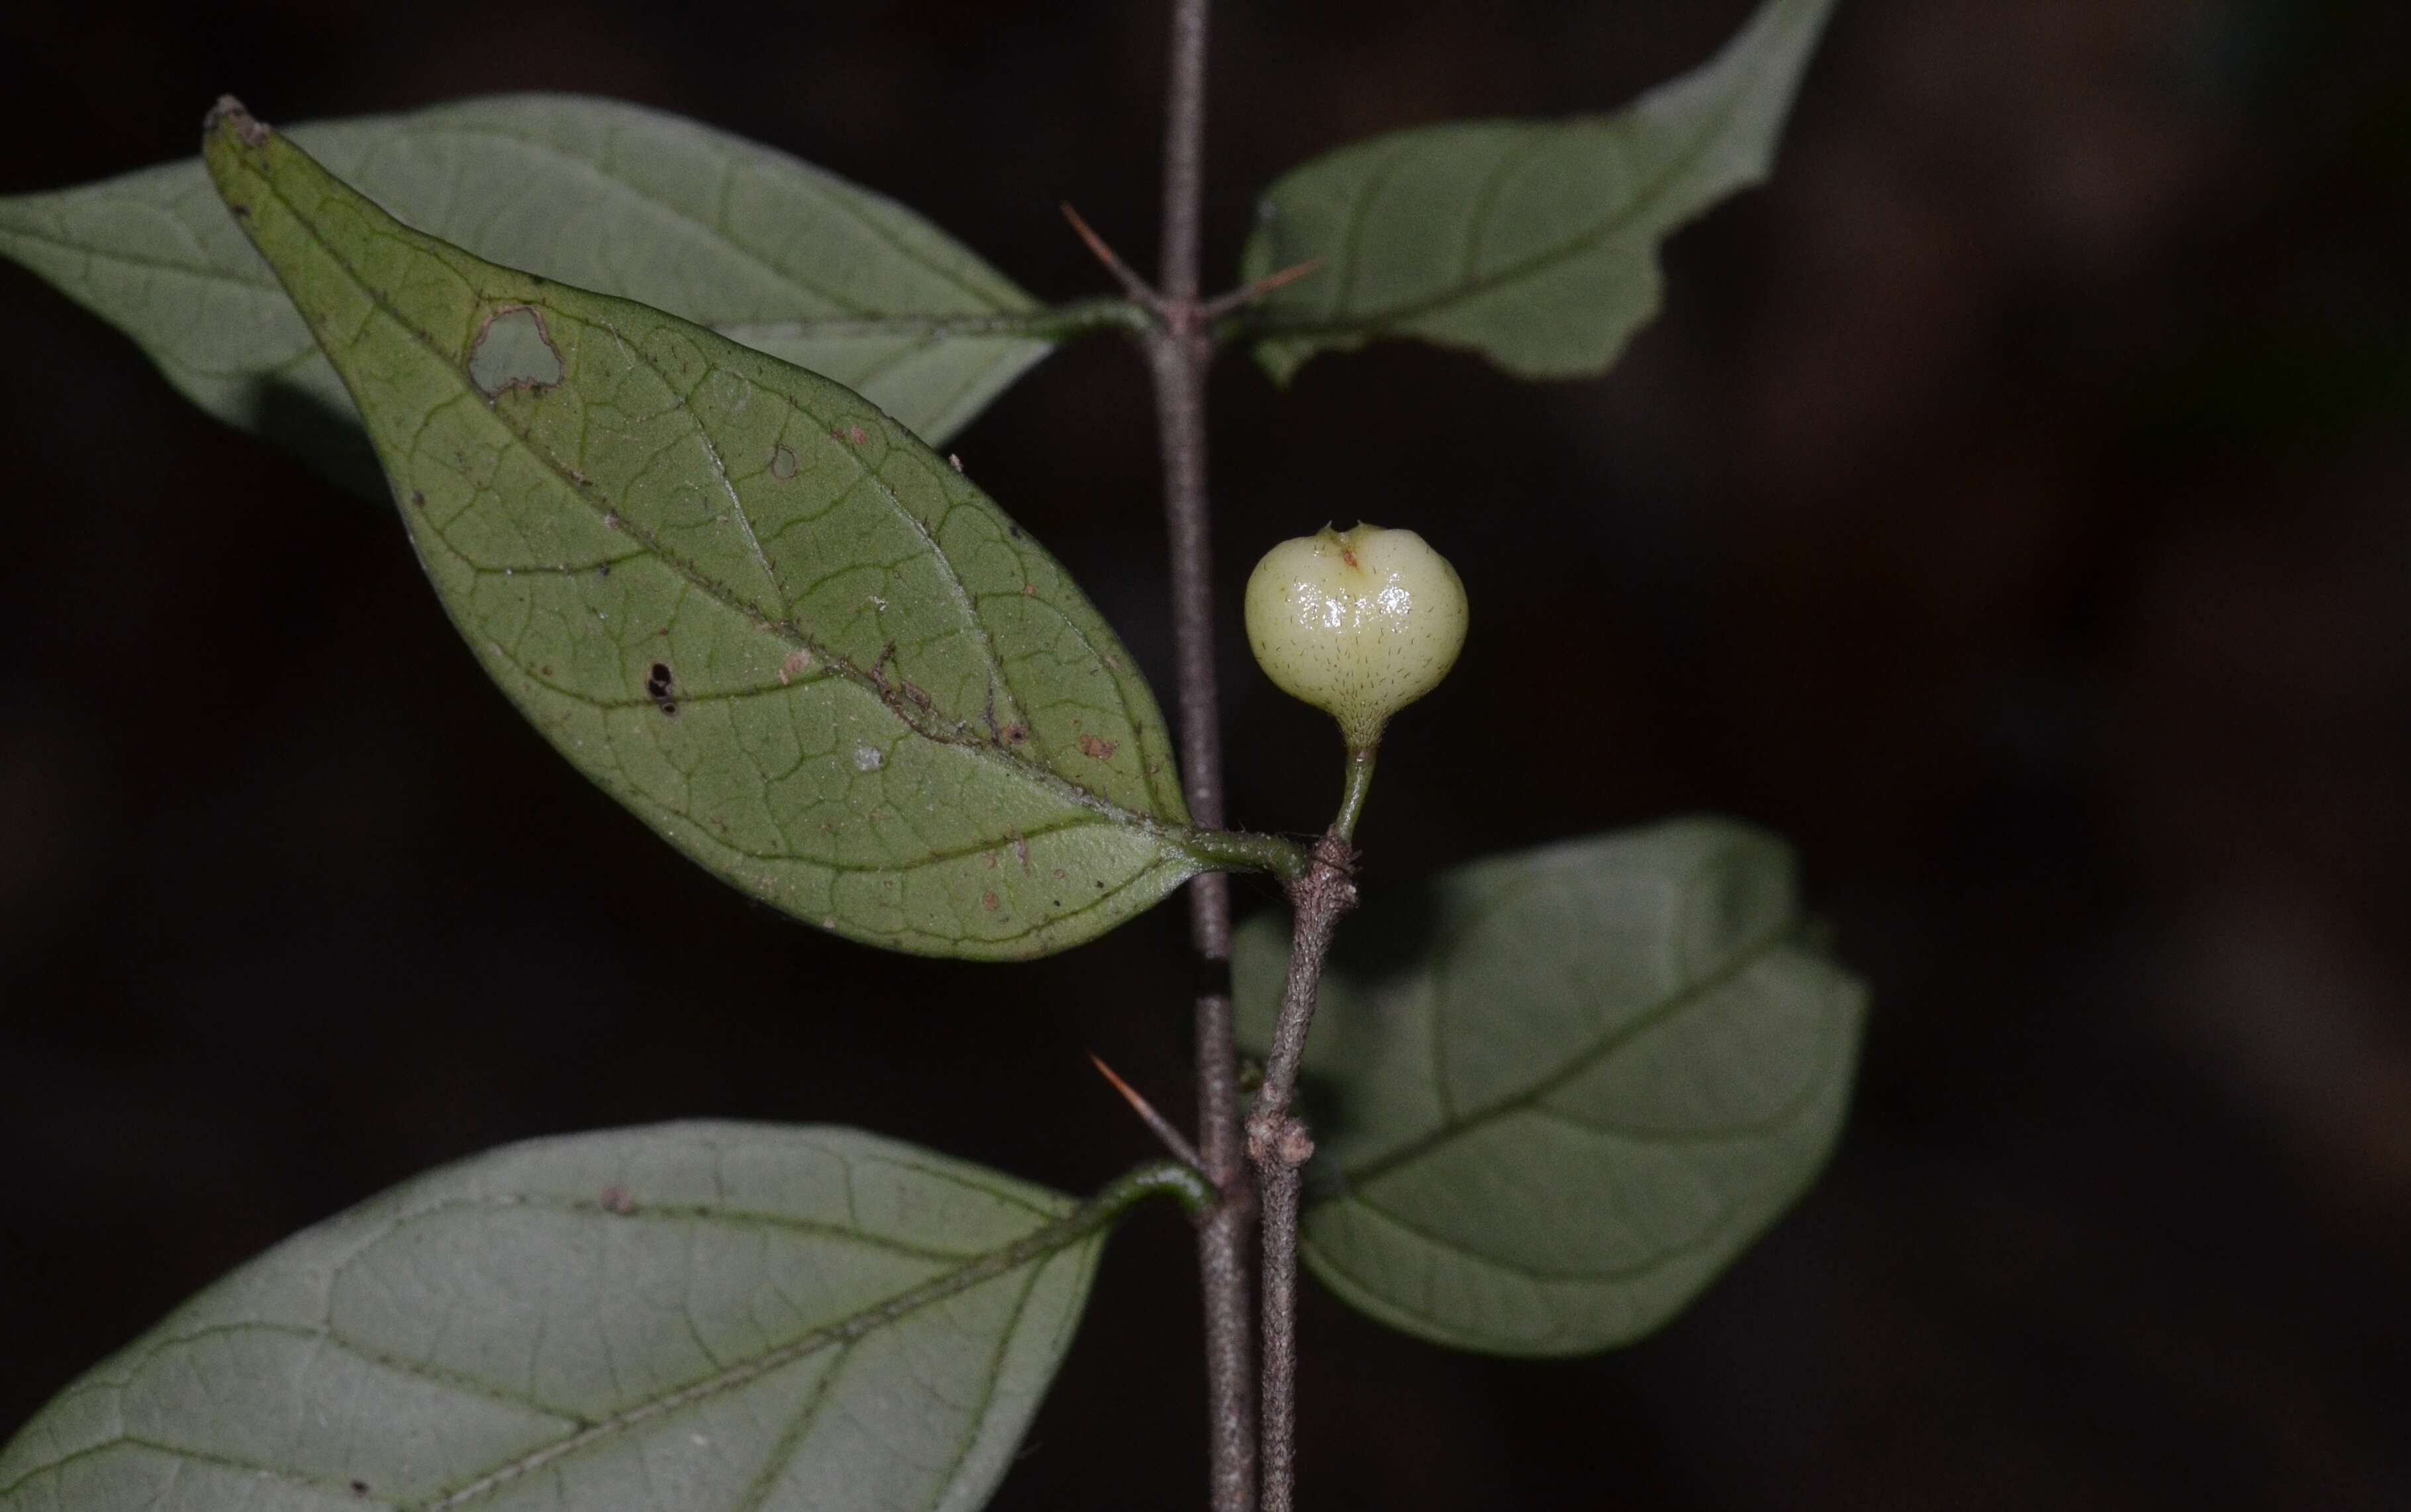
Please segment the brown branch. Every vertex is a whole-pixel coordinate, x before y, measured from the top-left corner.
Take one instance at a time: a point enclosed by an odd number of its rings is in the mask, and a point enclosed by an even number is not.
[[[1279,1154],[1260,1170],[1262,1197],[1264,1408],[1261,1433],[1263,1488],[1261,1512],[1292,1512],[1294,1490],[1294,1394],[1297,1353],[1294,1330],[1301,1169],[1311,1156],[1313,1145],[1302,1122],[1290,1117],[1278,1132]]]
[[[1160,284],[1148,305],[1159,321],[1146,342],[1156,394],[1163,459],[1184,787],[1195,822],[1217,829],[1225,821],[1216,672],[1205,421],[1205,383],[1213,345],[1198,303],[1208,0],[1174,0],[1168,91]],[[1201,970],[1195,1012],[1200,1164],[1223,1196],[1199,1225],[1198,1248],[1205,1316],[1210,1447],[1210,1506],[1217,1512],[1255,1512],[1257,1459],[1248,1234],[1253,1209],[1241,1150],[1236,1051],[1229,976],[1231,925],[1227,878],[1209,871],[1190,883],[1192,941]]]
[[[1249,1156],[1257,1172],[1262,1199],[1264,1294],[1261,1418],[1262,1512],[1290,1512],[1293,1495],[1296,1353],[1294,1306],[1300,1172],[1315,1150],[1307,1127],[1293,1112],[1297,1078],[1330,945],[1339,920],[1358,900],[1352,876],[1353,855],[1346,836],[1337,825],[1316,846],[1312,867],[1290,887],[1293,913],[1292,951],[1282,1000],[1264,1075],[1247,1124]]]
[[[1193,302],[1198,297],[1202,218],[1205,100],[1209,0],[1175,0],[1172,28],[1163,192],[1161,291],[1168,302]]]

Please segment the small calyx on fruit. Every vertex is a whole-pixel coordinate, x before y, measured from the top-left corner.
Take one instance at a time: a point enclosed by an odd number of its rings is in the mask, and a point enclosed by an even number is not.
[[[1464,641],[1468,610],[1464,587],[1451,564],[1413,531],[1360,524],[1343,532],[1330,528],[1277,545],[1256,566],[1246,590],[1245,618],[1251,646],[1263,670],[1287,692],[1335,716],[1351,750],[1372,749],[1390,716],[1433,689],[1453,666]]]

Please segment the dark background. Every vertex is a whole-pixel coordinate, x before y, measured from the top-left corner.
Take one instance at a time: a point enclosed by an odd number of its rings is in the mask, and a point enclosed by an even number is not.
[[[1807,84],[1777,177],[1672,243],[1668,309],[1606,382],[1524,387],[1466,357],[1404,345],[1314,363],[1286,397],[1235,357],[1217,371],[1214,466],[1226,603],[1264,545],[1336,518],[1416,526],[1454,557],[1475,600],[1473,638],[1453,682],[1396,725],[1366,828],[1372,887],[1491,851],[1699,807],[1741,813],[1798,840],[1814,900],[1877,995],[1859,1100],[1836,1162],[1806,1201],[1680,1321],[1622,1355],[1542,1365],[1454,1356],[1386,1332],[1308,1288],[1302,1500],[1309,1507],[2400,1507],[2411,1504],[2411,7],[2339,0],[1847,0]],[[6,546],[0,550],[0,1433],[186,1294],[283,1235],[420,1169],[518,1137],[700,1114],[861,1124],[1082,1191],[1150,1151],[1083,1058],[1094,1049],[1170,1106],[1186,1105],[1185,910],[1170,906],[1070,956],[1012,968],[890,958],[796,925],[708,879],[569,771],[475,670],[388,517],[184,405],[125,342],[13,267],[0,267]],[[608,94],[683,112],[791,151],[915,205],[1047,298],[1101,286],[1056,201],[1152,266],[1164,36],[1160,4],[493,5],[129,7],[21,0],[0,27],[0,193],[64,186],[186,153],[222,89],[283,122],[533,86]],[[1305,155],[1401,124],[1603,108],[1705,57],[1746,13],[1746,1],[1227,3],[1215,36],[1207,267],[1227,281],[1254,189]],[[1116,1239],[1079,1342],[998,1505],[1058,1510],[1198,1504],[1203,1396],[1188,1234],[1167,1208]],[[1059,353],[959,438],[974,474],[1064,558],[1169,692],[1154,431],[1135,356],[1110,340]],[[1266,684],[1225,635],[1235,819],[1300,832],[1327,814],[1337,768],[1327,724]]]

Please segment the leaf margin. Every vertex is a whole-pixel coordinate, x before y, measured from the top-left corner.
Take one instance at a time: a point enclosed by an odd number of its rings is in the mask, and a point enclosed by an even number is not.
[[[1303,865],[1302,851],[1279,837],[1198,828],[1190,821],[1180,791],[1170,734],[1152,692],[1115,634],[1060,568],[989,499],[902,428],[841,385],[649,306],[499,266],[403,225],[315,162],[283,133],[257,120],[230,97],[221,100],[206,125],[204,156],[233,215],[256,242],[264,232],[251,203],[264,190],[372,312],[382,310],[444,367],[450,366],[431,334],[403,318],[393,302],[287,200],[275,177],[283,173],[338,201],[345,215],[375,229],[376,239],[412,249],[459,280],[507,284],[516,291],[508,299],[478,296],[498,312],[535,309],[539,331],[547,290],[682,334],[680,339],[740,373],[752,369],[767,386],[781,381],[824,390],[880,427],[879,442],[891,454],[900,452],[945,487],[960,491],[1016,542],[1016,549],[1039,557],[1066,600],[1051,605],[1059,613],[1075,606],[1094,622],[1076,629],[1109,676],[1141,744],[1130,758],[1144,773],[1147,810],[1133,809],[1068,778],[1055,767],[1021,757],[990,741],[1016,774],[1071,808],[1090,810],[1125,836],[1140,836],[1156,847],[1157,858],[1099,899],[1050,915],[1001,939],[975,938],[966,931],[945,936],[910,927],[876,930],[825,909],[801,908],[782,897],[775,883],[718,854],[723,843],[693,821],[652,803],[633,782],[616,787],[572,749],[573,742],[555,731],[534,704],[538,687],[523,667],[469,619],[465,601],[449,589],[438,593],[485,668],[563,754],[677,847],[742,890],[815,925],[864,942],[916,953],[979,959],[1025,959],[1079,944],[1152,906],[1191,876],[1208,869],[1270,869],[1287,876]],[[867,670],[841,657],[823,657],[816,682],[839,676],[874,692],[897,721],[921,736],[930,735],[875,665]],[[515,426],[504,427],[574,494],[591,493],[591,485],[576,467],[546,457]],[[327,318],[290,282],[297,274],[276,267],[295,302],[315,328]],[[502,394],[486,391],[465,366],[451,372],[495,410]],[[628,533],[619,516],[581,497],[609,531]],[[993,844],[1024,848],[1030,841],[1009,828]],[[645,543],[649,555],[686,574],[657,544]],[[404,470],[399,458],[387,466],[399,497]],[[942,553],[925,522],[915,520],[931,551]],[[807,654],[818,650],[796,630],[794,644]],[[957,738],[938,744],[969,749],[979,742]],[[1108,741],[1095,756],[1109,763],[1116,752]],[[868,440],[858,425],[849,438],[854,446]],[[354,371],[337,365],[346,385],[355,386]],[[723,605],[735,612],[745,607],[731,599]],[[798,855],[799,865],[819,865],[808,855]],[[710,588],[688,573],[691,584]],[[1096,915],[1101,901],[1113,909]]]
[[[1822,952],[1818,921],[1798,911],[1790,848],[1757,826],[1701,814],[1566,839],[1529,850],[1487,856],[1368,905],[1376,926],[1412,905],[1430,954],[1406,964],[1366,962],[1343,927],[1337,975],[1327,969],[1325,1013],[1394,1035],[1403,1022],[1412,1032],[1446,1036],[1435,999],[1449,967],[1443,953],[1474,930],[1453,901],[1434,901],[1435,891],[1470,886],[1521,864],[1568,861],[1591,845],[1675,840],[1688,832],[1761,849],[1780,859],[1782,921],[1765,929],[1715,972],[1625,1023],[1517,1094],[1447,1114],[1445,1126],[1396,1141],[1360,1163],[1344,1151],[1349,1132],[1316,1128],[1323,1143],[1308,1173],[1299,1252],[1307,1266],[1332,1293],[1369,1317],[1429,1343],[1506,1358],[1563,1358],[1623,1347],[1659,1330],[1687,1309],[1799,1202],[1827,1170],[1845,1127],[1868,1011],[1866,985]],[[1358,1272],[1334,1230],[1352,1214],[1355,1186],[1395,1172],[1600,1070],[1636,1040],[1770,965],[1800,967],[1819,982],[1836,1028],[1822,1069],[1768,1124],[1810,1126],[1813,1133],[1785,1182],[1757,1195],[1758,1211],[1713,1236],[1713,1242],[1649,1262],[1644,1271],[1673,1273],[1665,1294],[1627,1309],[1640,1321],[1581,1334],[1558,1319],[1549,1335],[1484,1332],[1413,1308]],[[1243,1048],[1267,1037],[1286,967],[1287,921],[1277,909],[1243,923],[1234,941],[1234,982]],[[1331,1057],[1340,1056],[1361,1083],[1375,1083],[1390,1072],[1377,1065],[1379,1051],[1352,1039],[1343,1052],[1327,1034],[1309,1042],[1302,1090],[1311,1124],[1316,1103],[1365,1091],[1362,1085],[1329,1086]],[[1346,967],[1373,969],[1378,984],[1351,986]],[[1508,1271],[1495,1257],[1468,1254],[1474,1264]],[[1478,905],[1485,913],[1511,911],[1495,897]],[[1523,880],[1527,891],[1547,878],[1543,870]],[[1413,1229],[1425,1245],[1449,1242]],[[1695,1254],[1709,1259],[1682,1273]],[[1420,1004],[1403,1020],[1401,1003]]]
[[[1633,335],[1656,316],[1663,281],[1656,244],[1722,198],[1768,180],[1783,125],[1836,0],[1766,0],[1723,47],[1701,66],[1652,87],[1620,109],[1543,121],[1512,118],[1468,119],[1404,127],[1342,144],[1287,170],[1258,195],[1256,222],[1240,256],[1243,286],[1311,258],[1322,261],[1317,275],[1270,292],[1225,321],[1218,335],[1248,342],[1258,364],[1278,386],[1286,388],[1307,363],[1323,353],[1347,353],[1383,340],[1411,340],[1479,356],[1517,379],[1542,381],[1601,376],[1614,366]],[[1418,317],[1437,326],[1454,309],[1524,279],[1545,277],[1552,266],[1586,254],[1625,230],[1618,211],[1542,259],[1407,307],[1366,313],[1307,312],[1319,299],[1348,297],[1330,275],[1353,280],[1355,256],[1311,246],[1275,247],[1281,192],[1368,156],[1380,159],[1366,200],[1379,192],[1378,179],[1411,148],[1479,132],[1516,133],[1538,144],[1577,133],[1630,129],[1655,113],[1673,113],[1694,103],[1688,96],[1712,93],[1725,72],[1756,75],[1758,47],[1776,48],[1796,41],[1797,57],[1773,63],[1790,70],[1768,97],[1775,102],[1763,141],[1704,190],[1692,190],[1645,226],[1634,264],[1617,271],[1632,280],[1632,304],[1585,354],[1546,356],[1499,350],[1494,339],[1414,326]],[[1747,95],[1742,94],[1682,157],[1705,152]],[[1674,181],[1671,168],[1639,198],[1655,197]],[[1358,226],[1366,206],[1361,202],[1351,217]]]
[[[349,1482],[248,1467],[336,1502],[424,1512],[472,1505],[546,1466],[723,1392],[739,1391],[823,1348],[848,1327],[863,1336],[1027,1268],[1033,1283],[1068,1258],[1074,1271],[1040,1391],[1066,1356],[1105,1242],[1120,1220],[1147,1197],[1169,1196],[1194,1214],[1215,1199],[1203,1176],[1173,1161],[1134,1167],[1085,1200],[894,1139],[849,1127],[701,1119],[528,1139],[489,1149],[419,1173],[284,1239],[215,1280],[60,1390],[0,1447],[0,1509],[33,1508],[29,1488],[84,1460],[124,1446],[237,1470],[247,1467],[192,1446],[153,1445],[126,1432],[123,1403],[93,1441],[45,1455],[34,1447],[37,1432],[58,1433],[86,1398],[134,1388],[141,1361],[231,1328],[283,1329],[272,1317],[229,1324],[219,1314],[247,1308],[270,1314],[298,1287],[325,1293],[314,1304],[331,1308],[338,1274],[411,1225],[458,1209],[464,1200],[498,1212],[520,1206],[610,1223],[706,1215],[675,1203],[650,1206],[654,1190],[633,1168],[649,1162],[675,1179],[679,1162],[710,1154],[716,1190],[731,1156],[786,1161],[793,1181],[806,1161],[835,1160],[845,1171],[845,1207],[853,1213],[856,1160],[876,1163],[1027,1211],[1038,1222],[1022,1236],[779,1345],[693,1383],[670,1388],[431,1496],[393,1501],[356,1478]],[[981,1504],[1001,1479],[1038,1403],[1033,1394],[983,1471],[987,1481],[966,1502],[953,1482],[988,1434],[986,1405],[975,1414],[942,1505],[964,1508]],[[722,1221],[812,1228],[800,1219],[731,1210]],[[583,1195],[572,1199],[543,1188],[568,1183],[568,1167],[589,1173]],[[398,1368],[399,1362],[361,1352],[357,1343],[343,1347],[365,1363]],[[1018,1314],[1000,1338],[1001,1348],[1020,1335]],[[483,1195],[467,1199],[453,1189],[464,1185]],[[319,1328],[332,1338],[332,1311]]]
[[[722,261],[796,286],[796,297],[836,307],[865,293],[842,283],[811,290],[728,225],[710,224],[655,192],[643,153],[697,156],[772,182],[783,214],[807,200],[829,206],[868,236],[877,221],[956,258],[964,299],[983,309],[886,310],[870,316],[779,311],[761,287],[705,295],[699,321],[789,361],[837,354],[852,343],[963,340],[996,348],[959,391],[941,405],[883,386],[888,369],[927,361],[934,345],[889,352],[867,385],[924,439],[940,447],[1063,342],[1091,331],[1132,327],[1141,317],[1126,301],[1102,298],[1046,307],[917,211],[821,167],[691,118],[606,96],[535,91],[478,95],[389,112],[312,120],[289,128],[305,147],[373,170],[371,181],[415,185],[406,221],[470,246],[494,232],[458,236],[460,183],[534,171],[522,163],[478,162],[443,185],[442,206],[411,154],[464,152],[459,142],[489,137],[523,159],[560,163],[538,185],[566,215],[590,213],[577,182],[590,179],[606,187],[582,192],[718,247]],[[205,167],[197,155],[65,186],[0,196],[0,253],[133,342],[168,383],[204,413],[285,447],[356,492],[383,497],[356,412],[270,270],[241,236],[224,237],[193,201],[216,211]],[[567,263],[609,266],[581,250],[532,257],[514,246],[494,261],[533,264],[580,285],[598,283]],[[666,274],[640,267],[621,292],[690,314],[652,289]],[[138,276],[197,281],[193,290],[169,300],[126,286]],[[204,313],[216,287],[246,302],[243,313]],[[131,221],[149,229],[112,240],[93,227]],[[850,370],[836,375],[859,389],[866,382]],[[637,143],[636,165],[614,156]],[[214,360],[231,345],[251,355]]]

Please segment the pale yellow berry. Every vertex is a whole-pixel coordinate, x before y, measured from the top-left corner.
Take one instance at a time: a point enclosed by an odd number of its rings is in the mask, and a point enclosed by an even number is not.
[[[1452,565],[1415,532],[1361,524],[1343,532],[1326,526],[1315,535],[1283,542],[1264,556],[1247,587],[1245,613],[1249,640],[1260,665],[1283,691],[1335,716],[1352,750],[1371,749],[1391,715],[1433,689],[1454,665],[1464,640],[1468,610],[1464,588]]]

